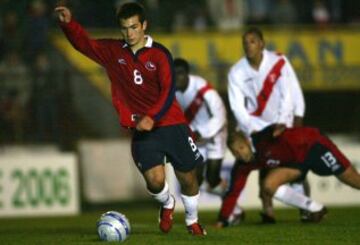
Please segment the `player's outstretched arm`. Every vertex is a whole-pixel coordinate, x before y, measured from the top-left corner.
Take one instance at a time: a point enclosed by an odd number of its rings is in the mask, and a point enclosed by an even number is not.
[[[101,65],[105,64],[110,57],[111,59],[112,53],[107,50],[106,43],[95,39],[91,39],[88,34],[79,23],[74,20],[70,9],[64,6],[59,6],[54,9],[55,12],[60,24],[60,26],[67,38],[75,49],[82,53],[86,56],[93,60]]]
[[[55,11],[60,22],[65,23],[69,23],[71,20],[72,16],[71,12],[67,7],[63,6],[58,6],[60,7],[57,7],[53,10]]]

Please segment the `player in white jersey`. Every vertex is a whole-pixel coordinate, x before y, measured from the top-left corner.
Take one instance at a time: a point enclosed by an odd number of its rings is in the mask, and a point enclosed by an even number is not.
[[[292,127],[293,103],[291,95],[290,84],[295,82],[289,71],[291,68],[290,64],[284,56],[263,49],[261,53],[261,61],[259,65],[253,67],[247,58],[243,58],[232,67],[228,75],[229,85],[228,89],[230,105],[238,124],[238,128],[249,136],[253,133],[257,132],[271,124],[278,124],[279,129],[286,125]],[[246,48],[247,44],[244,43],[246,52],[251,52],[250,48]],[[248,34],[251,38],[256,39],[255,35]],[[253,42],[251,39],[249,42]]]
[[[231,68],[228,75],[228,91],[230,106],[237,122],[237,129],[243,131],[248,137],[252,134],[257,132],[272,124],[276,124],[276,129],[273,136],[278,137],[286,127],[300,126],[305,112],[305,107],[304,98],[296,75],[289,61],[284,55],[266,50],[262,32],[257,28],[252,27],[245,32],[243,36],[243,43],[244,51],[246,55],[235,64]],[[263,222],[268,223],[274,223],[275,221],[271,200],[266,199],[260,189],[260,196],[263,203],[264,213],[262,213]],[[262,187],[262,181],[266,173],[260,171],[260,187]],[[296,186],[297,190],[303,193],[305,192],[302,187]]]
[[[188,124],[192,131],[199,150],[206,161],[205,165],[200,168],[198,172],[198,177],[199,183],[202,183],[204,178],[204,166],[205,168],[205,176],[208,186],[208,191],[220,195],[224,194],[227,185],[225,181],[221,179],[220,173],[221,169],[222,161],[224,157],[226,149],[227,127],[226,110],[223,102],[217,91],[203,78],[199,76],[190,74],[190,70],[188,62],[181,58],[176,58],[174,62],[177,89],[176,93],[176,97],[185,114]]]

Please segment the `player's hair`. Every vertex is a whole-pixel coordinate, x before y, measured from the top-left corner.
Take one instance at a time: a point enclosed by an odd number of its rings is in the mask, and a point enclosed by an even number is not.
[[[139,21],[142,23],[146,20],[146,16],[144,8],[141,4],[134,2],[130,2],[122,5],[120,7],[117,12],[117,20],[119,21],[122,19],[127,19],[134,16],[138,16],[139,17]]]
[[[186,69],[184,70],[188,73],[190,72],[190,68],[189,64],[185,59],[181,58],[177,58],[175,59],[174,60],[174,67],[180,67],[184,69]]]
[[[227,142],[228,147],[230,147],[234,144],[233,143],[237,141],[246,142],[248,141],[248,139],[245,134],[241,131],[236,131],[232,130],[234,131],[230,131],[228,135]]]
[[[247,29],[246,30],[243,34],[243,38],[245,38],[245,36],[249,34],[253,34],[257,36],[261,41],[264,41],[263,34],[261,30],[259,28],[255,27],[251,27]]]

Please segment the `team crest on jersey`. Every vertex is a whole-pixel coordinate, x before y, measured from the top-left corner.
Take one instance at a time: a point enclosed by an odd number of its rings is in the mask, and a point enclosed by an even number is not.
[[[155,71],[156,69],[156,68],[155,64],[150,61],[147,61],[145,65],[146,69],[150,71]]]

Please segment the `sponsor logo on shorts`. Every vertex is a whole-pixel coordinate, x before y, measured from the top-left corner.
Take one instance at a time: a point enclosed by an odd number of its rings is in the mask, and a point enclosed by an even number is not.
[[[279,165],[280,164],[280,160],[274,159],[269,159],[266,161],[266,165],[270,167],[275,167]]]

